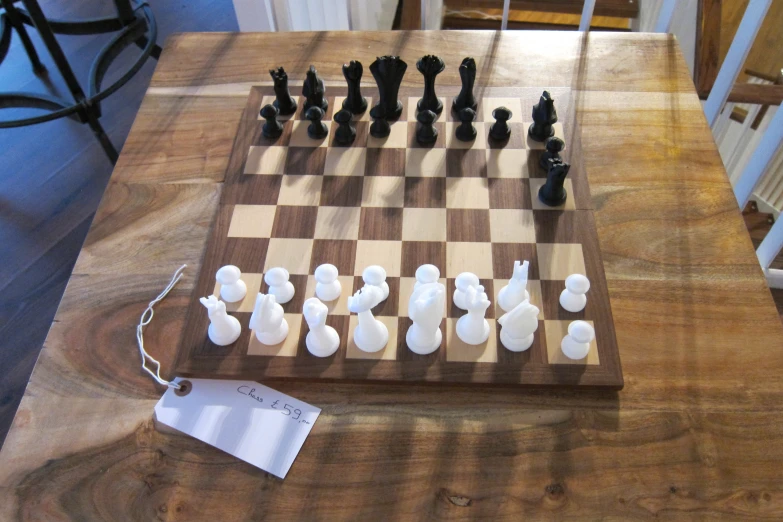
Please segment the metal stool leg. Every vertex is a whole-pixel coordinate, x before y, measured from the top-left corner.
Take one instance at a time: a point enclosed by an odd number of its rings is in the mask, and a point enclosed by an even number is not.
[[[34,71],[37,75],[47,70],[40,60],[36,50],[24,25],[18,12],[14,6],[12,0],[0,0],[0,3],[6,11],[6,16],[10,26],[18,33],[24,48],[31,62]]]

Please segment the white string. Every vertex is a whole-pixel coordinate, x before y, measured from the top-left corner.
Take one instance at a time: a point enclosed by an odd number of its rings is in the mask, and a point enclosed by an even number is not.
[[[142,361],[142,369],[154,378],[160,384],[177,389],[181,388],[179,384],[165,380],[160,375],[160,362],[147,353],[144,347],[143,332],[143,327],[150,323],[154,315],[154,305],[163,300],[176,284],[183,276],[183,270],[188,266],[184,263],[174,274],[168,286],[154,300],[150,302],[141,316],[140,322],[137,327],[137,337],[138,345]],[[156,367],[155,373],[147,366],[147,360],[151,361]]]

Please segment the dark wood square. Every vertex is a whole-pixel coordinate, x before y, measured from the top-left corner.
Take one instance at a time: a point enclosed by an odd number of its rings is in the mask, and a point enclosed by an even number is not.
[[[394,148],[366,148],[366,157],[365,176],[394,176],[401,177],[405,175],[406,153],[406,149]]]
[[[310,273],[312,274],[318,266],[325,263],[329,263],[336,266],[340,275],[349,275],[354,273],[356,250],[356,240],[320,240],[316,239],[313,243],[311,258]]]
[[[424,148],[428,149],[433,148],[445,148],[446,139],[445,132],[445,122],[440,121],[433,124],[439,133],[435,142],[430,144],[421,144],[416,139],[416,132],[419,125],[418,122],[407,122],[408,127],[407,131],[408,139],[408,148]]]
[[[521,179],[509,178],[489,178],[488,183],[490,209],[532,209],[532,204],[529,179],[525,178]]]
[[[575,313],[567,311],[560,306],[559,301],[560,295],[565,288],[565,281],[549,280],[540,280],[541,288],[541,294],[544,317],[548,320],[569,320],[567,321],[582,320],[594,321],[604,316],[597,307],[601,306],[598,299],[591,299],[590,291],[586,293],[587,303],[583,310]]]
[[[561,210],[534,210],[533,212],[536,238],[538,243],[583,243],[585,238],[584,231],[578,221],[578,217],[582,216],[581,212]]]
[[[287,153],[284,170],[285,174],[292,175],[323,175],[325,166],[327,147],[289,147]]]
[[[520,368],[526,365],[542,365],[547,363],[547,351],[546,338],[543,320],[538,320],[539,324],[538,328],[534,334],[534,339],[532,345],[527,350],[520,352],[514,352],[504,347],[500,340],[500,335],[502,328],[499,324],[496,329],[497,343],[498,364],[501,364]]]
[[[349,337],[349,324],[350,316],[329,314],[326,319],[326,324],[335,329],[338,334],[340,339],[340,343],[336,352],[330,356],[326,357],[317,357],[313,355],[307,350],[306,343],[306,337],[309,332],[309,328],[306,321],[302,318],[299,341],[295,358],[316,362],[319,367],[325,367],[338,361],[345,360],[345,356],[347,352],[347,345]]]
[[[454,304],[453,297],[454,291],[456,290],[454,278],[447,278],[447,318],[460,318],[468,312],[459,308]],[[495,312],[494,283],[492,279],[479,279],[480,285],[484,287],[484,291],[487,295],[491,303],[484,316],[488,319],[495,319]]]
[[[322,184],[320,206],[327,206],[352,207],[361,207],[363,184],[363,177],[355,176],[324,176]]]
[[[366,240],[402,240],[402,218],[403,208],[397,208],[363,207],[361,211],[359,230],[359,239]]]
[[[272,230],[271,237],[276,238],[294,238],[309,239],[314,237],[315,226],[318,207],[312,206],[285,206],[279,205],[276,209]]]
[[[364,121],[353,121],[353,125],[356,130],[356,135],[355,139],[351,144],[343,145],[336,142],[335,137],[336,133],[335,132],[339,126],[336,122],[332,122],[328,139],[328,146],[331,147],[341,148],[352,147],[365,148],[367,143],[367,138],[369,134],[369,128],[370,122]]]
[[[405,379],[411,379],[415,381],[425,380],[429,365],[439,362],[446,362],[446,320],[441,321],[440,328],[442,336],[442,342],[438,349],[430,354],[424,355],[417,354],[413,352],[407,347],[406,336],[408,330],[413,324],[411,319],[407,317],[398,317],[398,324],[397,347],[397,361],[415,362],[420,364],[404,366],[401,369]]]
[[[490,232],[489,209],[447,209],[447,241],[452,242],[490,242]]]
[[[291,136],[293,124],[292,120],[281,121],[283,128],[283,132],[280,137],[273,139],[266,138],[263,134],[263,127],[266,121],[262,119],[258,121],[251,144],[257,146],[288,146]]]
[[[308,275],[302,274],[291,274],[289,280],[293,284],[295,291],[293,298],[288,302],[281,305],[285,313],[301,314],[304,302],[308,297],[305,291],[307,284]],[[265,281],[262,281],[261,289],[261,293],[268,294],[269,287]]]
[[[483,149],[452,149],[450,148],[446,150],[446,177],[487,177],[487,164],[486,151]]]
[[[402,254],[401,277],[415,277],[415,272],[422,264],[430,264],[434,265],[439,269],[441,274],[446,274],[446,242],[402,241]]]
[[[524,149],[527,135],[527,129],[522,122],[509,122],[508,125],[511,133],[508,139],[504,140],[496,140],[489,135],[489,132],[495,121],[485,123],[485,126],[487,134],[487,146],[491,149],[505,148],[514,149]]]
[[[282,175],[264,175],[242,174],[235,183],[228,184],[224,184],[223,189],[223,198],[236,204],[271,205],[276,205],[278,199],[283,177]]]
[[[446,208],[446,178],[412,177],[405,178],[404,195],[404,206],[408,208]]]
[[[528,274],[528,280],[539,280],[539,267],[537,253],[537,245],[533,243],[492,243],[492,251],[493,275],[495,279],[510,279],[513,273],[514,262],[518,260],[522,262],[526,260],[529,261]]]
[[[539,161],[544,151],[539,149],[529,149],[527,152],[528,156],[526,165],[527,173],[530,178],[540,178],[547,179],[548,170],[540,166]],[[573,172],[569,171],[569,177],[572,177]]]
[[[397,316],[400,296],[400,277],[387,277],[386,281],[389,286],[389,297],[371,309],[374,316]],[[361,276],[354,276],[352,295],[365,285]]]

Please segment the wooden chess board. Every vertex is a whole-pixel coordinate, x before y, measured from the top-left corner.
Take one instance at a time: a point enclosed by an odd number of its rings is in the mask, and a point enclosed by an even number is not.
[[[422,88],[401,88],[399,97],[404,107],[401,119],[391,124],[391,134],[381,141],[369,135],[369,113],[356,118],[357,139],[350,147],[334,144],[332,114],[342,106],[341,88],[327,87],[329,107],[324,119],[331,132],[322,142],[308,138],[300,96],[298,112],[285,120],[283,136],[275,140],[264,139],[259,109],[274,100],[272,87],[253,87],[234,144],[219,207],[189,308],[176,368],[178,375],[208,378],[276,379],[501,384],[509,385],[622,387],[623,379],[587,179],[580,161],[569,89],[550,89],[559,115],[555,133],[567,142],[563,156],[573,164],[566,185],[568,200],[562,208],[549,208],[538,201],[537,192],[547,175],[537,163],[544,145],[527,138],[532,109],[543,89],[477,88],[477,139],[471,143],[458,142],[453,133],[458,123],[449,108],[459,88],[437,87],[445,107],[437,122],[438,140],[425,148],[415,141],[415,108]],[[444,342],[435,353],[416,355],[405,345],[405,334],[411,322],[406,313],[417,267],[427,262],[438,266],[447,289],[447,309],[441,326]],[[499,343],[497,294],[512,274],[514,260],[529,260],[530,299],[541,311],[534,343],[529,350],[515,354]],[[342,343],[334,356],[319,359],[308,352],[304,341],[308,328],[302,317],[302,303],[315,292],[314,268],[324,262],[337,265],[344,292],[330,307],[327,323],[338,331]],[[389,328],[390,343],[378,353],[362,353],[351,340],[358,318],[347,311],[346,298],[363,285],[360,274],[367,265],[380,264],[387,271],[390,296],[372,311]],[[276,265],[288,269],[297,294],[283,306],[291,332],[282,344],[268,347],[258,342],[248,326],[256,294],[267,290],[262,274]],[[239,340],[228,347],[214,346],[207,337],[208,316],[198,297],[219,293],[214,272],[227,263],[239,266],[248,289],[246,299],[226,306],[244,327]],[[478,275],[492,303],[486,314],[492,331],[489,340],[481,346],[468,346],[457,338],[454,325],[463,312],[451,304],[455,275],[467,270]],[[593,323],[597,335],[589,355],[582,361],[567,360],[559,348],[569,323],[577,318]],[[577,314],[564,311],[557,301],[567,275],[582,272],[592,281],[585,310]],[[512,110],[510,139],[499,144],[488,137],[492,109],[502,105]],[[379,100],[375,87],[362,86],[370,107]]]

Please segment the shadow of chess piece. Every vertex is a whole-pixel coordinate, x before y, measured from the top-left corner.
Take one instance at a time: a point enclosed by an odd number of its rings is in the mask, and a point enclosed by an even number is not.
[[[339,125],[334,134],[336,143],[343,145],[349,145],[356,139],[356,130],[352,123],[352,115],[349,110],[343,109],[334,115],[333,119]]]
[[[462,86],[459,94],[454,100],[452,104],[452,111],[457,115],[463,108],[470,108],[475,112],[477,109],[477,103],[474,97],[473,91],[476,75],[476,65],[475,60],[471,57],[465,57],[459,68],[459,72]]]
[[[305,118],[311,122],[307,129],[307,133],[310,138],[316,140],[323,140],[328,134],[328,128],[322,120],[324,116],[324,111],[318,107],[310,107],[305,114]]]
[[[416,138],[417,142],[423,145],[428,145],[433,143],[437,140],[438,132],[434,125],[437,115],[432,111],[426,110],[418,113],[417,116],[417,120],[419,124],[416,131]]]
[[[407,64],[397,56],[383,56],[377,58],[370,66],[370,70],[376,82],[379,92],[379,105],[383,106],[384,112],[384,117],[388,120],[396,120],[401,116],[403,108],[402,102],[398,100],[398,94],[400,85],[407,68]]]
[[[497,141],[504,141],[509,138],[511,131],[507,122],[512,116],[512,112],[505,107],[501,106],[493,110],[492,115],[496,121],[490,128],[489,134],[491,138]]]
[[[283,129],[283,125],[277,120],[278,110],[271,104],[266,104],[260,111],[260,116],[266,120],[262,128],[263,136],[269,139],[277,139],[282,135]]]
[[[458,140],[465,142],[473,141],[476,138],[477,132],[473,124],[476,114],[474,110],[468,107],[459,111],[458,116],[461,123],[456,129],[455,134]]]
[[[550,159],[562,161],[560,153],[565,147],[565,143],[559,138],[555,137],[551,137],[546,140],[545,148],[547,149],[540,155],[539,164],[543,169],[548,170],[549,161]]]
[[[540,98],[539,102],[533,107],[532,114],[533,124],[531,124],[528,130],[528,134],[531,139],[541,142],[554,135],[554,130],[552,125],[558,121],[557,113],[554,105],[554,101],[551,97],[548,91],[544,91]]]
[[[342,102],[342,108],[349,111],[353,114],[361,114],[365,112],[367,108],[367,100],[361,95],[360,84],[363,72],[363,65],[358,61],[350,61],[351,63],[342,65],[342,71],[348,85],[348,90],[346,99]]]
[[[567,192],[563,185],[570,168],[570,165],[561,161],[550,159],[548,169],[547,180],[544,185],[540,188],[538,195],[540,201],[549,206],[555,207],[564,204],[567,198]]]
[[[328,102],[324,97],[325,93],[325,89],[323,81],[318,75],[315,68],[312,64],[306,74],[306,78],[303,85],[302,93],[305,98],[304,111],[306,112],[312,107],[318,107],[325,113],[328,109]]]
[[[370,127],[370,132],[371,136],[380,139],[388,137],[391,129],[390,125],[385,118],[385,111],[383,106],[379,104],[373,107],[370,111],[370,115],[374,120]]]
[[[435,84],[436,76],[442,72],[445,68],[445,64],[442,59],[434,55],[426,55],[416,62],[417,69],[421,72],[424,77],[424,90],[423,97],[417,102],[417,110],[422,111],[429,110],[437,114],[441,114],[443,107],[443,103],[438,98],[435,92]]]
[[[290,94],[288,84],[288,77],[282,66],[275,70],[273,69],[269,71],[274,83],[274,90],[276,98],[273,105],[277,108],[280,115],[290,115],[295,113],[297,109],[297,104]]]

